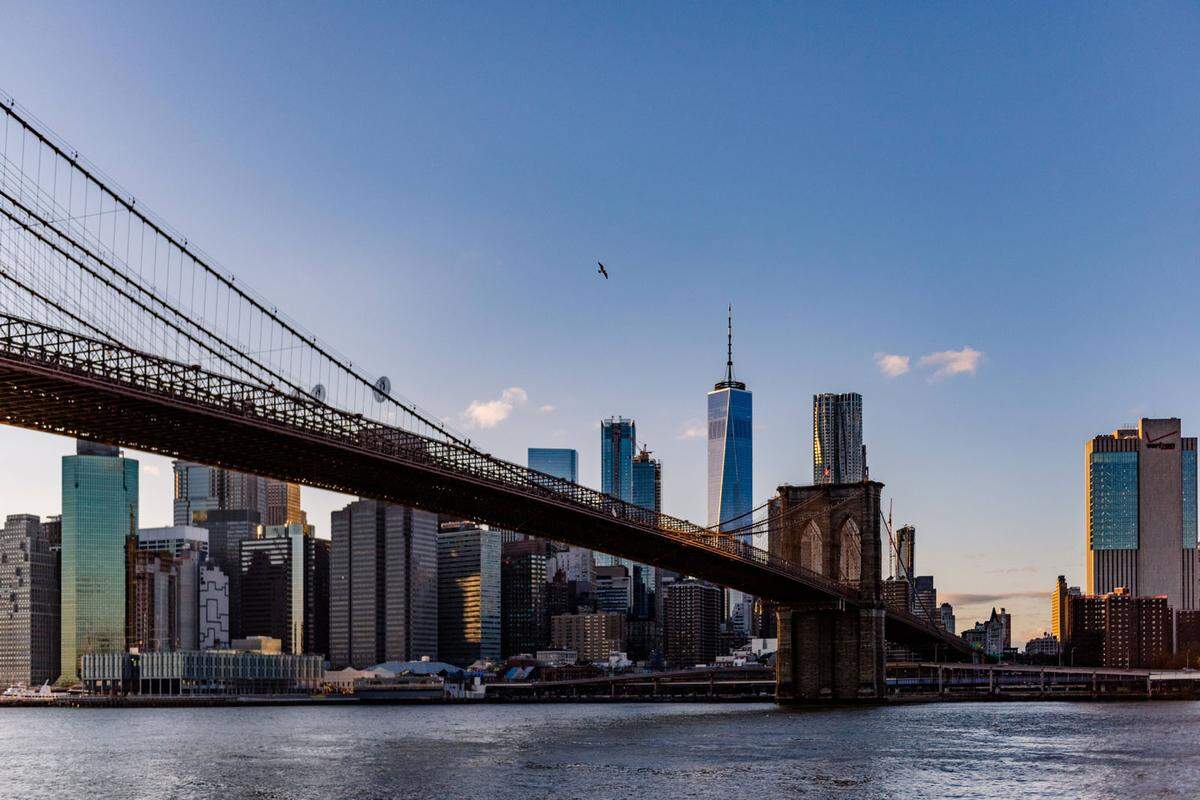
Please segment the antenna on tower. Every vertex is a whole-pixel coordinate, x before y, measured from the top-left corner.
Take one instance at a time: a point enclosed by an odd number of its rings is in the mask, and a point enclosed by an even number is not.
[[[746,388],[744,383],[735,381],[733,375],[732,348],[732,306],[730,303],[727,309],[728,313],[727,322],[727,367],[725,380],[716,384],[714,388],[716,390],[727,389],[731,388],[743,390]]]
[[[727,382],[733,383],[732,360],[732,305],[728,304],[728,323],[727,346]]]

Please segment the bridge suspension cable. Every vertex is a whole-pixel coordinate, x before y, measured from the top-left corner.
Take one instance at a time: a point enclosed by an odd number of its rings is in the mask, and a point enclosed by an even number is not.
[[[0,145],[0,250],[5,266],[0,291],[3,307],[32,319],[44,319],[66,329],[121,342],[136,349],[294,393],[387,423],[399,422],[436,438],[470,447],[470,440],[359,368],[235,278],[107,177],[9,96],[0,91],[0,112],[4,116]]]

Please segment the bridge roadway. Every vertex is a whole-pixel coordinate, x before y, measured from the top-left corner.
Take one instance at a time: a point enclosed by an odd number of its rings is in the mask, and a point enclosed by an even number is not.
[[[698,577],[783,604],[823,602],[854,607],[861,603],[858,586],[846,585],[722,534],[630,504],[599,492],[486,455],[471,448],[426,437],[330,407],[311,398],[247,382],[21,318],[0,314],[0,420],[7,424],[230,468],[339,492],[414,506],[577,545]],[[904,645],[935,645],[942,658],[971,658],[972,652],[965,642],[910,614],[887,612],[887,639]]]

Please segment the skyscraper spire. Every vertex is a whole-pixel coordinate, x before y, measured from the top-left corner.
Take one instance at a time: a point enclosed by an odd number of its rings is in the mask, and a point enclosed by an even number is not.
[[[725,389],[730,388],[745,389],[745,385],[743,382],[735,381],[733,375],[732,348],[732,305],[728,305],[727,332],[727,369],[725,380],[720,382],[715,385],[714,389]]]
[[[728,310],[728,332],[727,339],[728,343],[727,348],[727,371],[726,382],[732,383],[733,379],[732,362],[732,307],[729,303]]]

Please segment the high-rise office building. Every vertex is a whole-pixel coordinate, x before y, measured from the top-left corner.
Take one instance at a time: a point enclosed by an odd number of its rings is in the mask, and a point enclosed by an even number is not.
[[[732,356],[732,315],[730,307],[727,331],[727,361],[724,379],[717,382],[707,396],[707,428],[708,434],[707,475],[708,525],[723,530],[735,530],[752,524],[753,492],[753,419],[752,395],[744,382],[734,379]],[[724,590],[723,603],[741,631],[746,634],[752,613],[753,598],[737,590]],[[762,545],[751,536],[741,537],[746,544]]]
[[[566,581],[590,585],[595,561],[595,554],[590,549],[553,541],[546,549],[547,561],[547,579],[552,582],[560,569],[565,573]],[[527,448],[527,467],[573,483],[578,483],[578,453],[575,449],[559,448]]]
[[[632,502],[640,507],[649,509],[657,513],[661,513],[662,507],[662,467],[660,459],[651,458],[651,452],[643,447],[634,457],[632,465]]]
[[[61,667],[60,683],[73,683],[79,680],[80,657],[87,653],[124,651],[126,647],[127,554],[138,527],[138,461],[122,457],[117,448],[80,440],[77,444],[77,454],[62,458],[62,518]]]
[[[866,470],[862,423],[862,396],[856,393],[822,393],[813,396],[813,484],[834,483],[856,483],[865,479]]]
[[[173,513],[175,525],[194,525],[196,512],[219,510],[255,510],[264,524],[277,525],[308,522],[301,508],[300,486],[296,484],[191,462],[175,461],[173,465],[174,481],[174,498]]]
[[[175,557],[188,553],[194,553],[202,560],[208,557],[209,549],[209,534],[206,529],[189,525],[174,526],[139,529],[137,535],[137,549],[144,551],[163,551]]]
[[[135,619],[130,627],[135,639],[129,644],[147,650],[197,650],[200,644],[199,609],[201,574],[208,550],[208,531],[192,526],[139,529],[137,537],[134,583],[134,606]]]
[[[330,659],[335,666],[362,668],[386,661],[404,661],[442,657],[438,639],[438,522],[435,514],[403,506],[360,499],[331,514],[332,532],[329,641]]]
[[[42,533],[48,543],[54,566],[53,589],[50,600],[51,604],[51,666],[48,674],[52,681],[62,674],[61,665],[61,596],[62,574],[62,526],[61,515],[48,516],[42,523]]]
[[[630,419],[615,417],[601,421],[601,491],[627,502],[633,502],[633,459],[636,449],[636,423]]]
[[[502,543],[501,585],[502,589],[502,655],[507,657],[519,654],[534,654],[539,650],[547,649],[550,640],[546,570],[548,543],[541,539],[532,538]]]
[[[579,661],[601,661],[607,659],[611,652],[624,650],[627,636],[627,622],[625,614],[597,612],[557,615],[551,619],[551,638],[553,649],[576,652]]]
[[[1051,594],[1051,634],[1060,642],[1065,642],[1070,639],[1070,599],[1081,595],[1080,587],[1068,587],[1065,576],[1059,575],[1054,589]]]
[[[1132,596],[1166,596],[1171,609],[1196,608],[1198,579],[1197,510],[1196,438],[1181,436],[1181,422],[1178,418],[1142,419],[1137,428],[1123,428],[1091,439],[1085,447],[1087,470],[1087,595],[1103,595],[1123,587]]]
[[[203,650],[229,647],[231,643],[230,630],[230,611],[229,578],[218,565],[206,565],[202,568],[199,595],[199,647]]]
[[[896,530],[895,539],[895,547],[890,554],[892,577],[904,580],[911,580],[915,575],[915,541],[916,527],[911,525],[905,525]]]
[[[0,686],[6,687],[19,683],[32,687],[58,677],[55,667],[56,655],[59,645],[53,638],[56,625],[54,617],[58,589],[55,572],[55,556],[43,525],[37,516],[21,514],[8,516],[0,533]]]
[[[633,461],[636,450],[636,423],[631,419],[614,417],[601,421],[601,475],[602,491],[628,503],[633,503]],[[603,553],[596,553],[594,559],[597,566],[623,565],[632,572],[633,561]]]
[[[633,608],[634,593],[633,579],[625,565],[597,566],[594,590],[596,611],[629,614]]]
[[[228,641],[245,637],[241,625],[241,603],[240,598],[241,576],[241,543],[261,538],[263,529],[261,512],[253,509],[205,509],[194,511],[192,515],[195,527],[203,528],[208,534],[208,563],[218,568],[226,576],[228,604]]]
[[[331,587],[331,541],[310,535],[305,538],[306,553],[305,566],[305,620],[303,652],[307,654],[319,655],[326,660],[330,655]],[[306,526],[310,531],[312,526]]]
[[[1125,668],[1143,668],[1160,666],[1160,660],[1172,651],[1172,611],[1165,596],[1150,597],[1133,595],[1122,589],[1102,595],[1069,596],[1070,636],[1063,644],[1063,651],[1074,665]]]
[[[282,642],[282,652],[295,654],[303,651],[305,621],[305,566],[306,554],[304,525],[295,524],[287,526],[265,526],[262,538],[240,542],[241,570],[241,584],[239,597],[242,638],[260,636],[276,638]]]
[[[575,449],[559,448],[531,448],[527,448],[527,466],[531,469],[551,475],[578,484],[578,453]]]
[[[644,447],[634,456],[632,467],[632,503],[658,513],[662,512],[662,465],[660,460],[651,457],[651,452]],[[630,573],[633,580],[632,590],[636,598],[641,597],[644,601],[654,596],[660,581],[658,568],[648,565],[633,564]],[[647,618],[651,610],[634,604],[635,617]]]
[[[664,638],[664,653],[667,663],[673,666],[688,667],[703,663],[712,663],[717,655],[717,642],[720,626],[721,590],[716,586],[696,580],[684,580],[672,583],[666,590]]]
[[[950,603],[944,602],[939,606],[939,626],[948,633],[952,635],[956,634],[956,619],[954,614],[953,607]]]
[[[438,647],[441,660],[459,666],[468,666],[478,660],[499,660],[501,653],[501,533],[486,526],[465,522],[448,522],[441,525],[438,537]]]
[[[265,501],[266,512],[264,521],[266,525],[307,524],[307,518],[301,508],[300,485],[268,478],[264,479]]]
[[[915,576],[912,582],[912,599],[911,612],[920,618],[936,624],[938,607],[936,590],[933,576]]]
[[[732,321],[730,312],[728,333],[726,374],[707,395],[708,460],[707,465],[708,525],[726,530],[739,528],[753,522],[748,516],[753,506],[752,394],[744,382],[734,379],[732,359]]]

